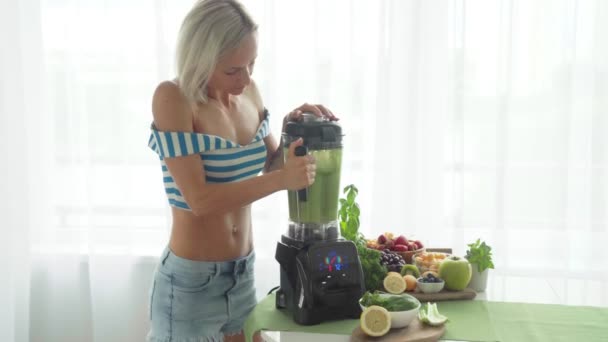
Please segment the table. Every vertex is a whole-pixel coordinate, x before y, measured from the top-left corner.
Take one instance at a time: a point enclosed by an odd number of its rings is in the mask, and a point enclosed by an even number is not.
[[[600,306],[593,307],[581,305],[575,306],[564,306],[564,300],[550,279],[523,277],[509,277],[495,276],[491,280],[488,292],[479,294],[475,303],[468,301],[462,303],[451,302],[443,307],[439,302],[441,312],[455,310],[455,306],[464,308],[468,302],[471,309],[487,308],[489,314],[481,315],[491,320],[479,326],[489,326],[496,335],[485,335],[497,340],[522,340],[522,338],[551,341],[572,339],[590,341],[604,341],[608,335],[608,311],[606,303],[602,301]],[[267,341],[277,342],[282,341],[296,342],[301,341],[313,341],[317,342],[332,341],[349,341],[348,325],[333,332],[329,329],[323,333],[317,333],[309,331],[280,331],[276,329],[262,332],[262,337]],[[457,326],[448,327],[447,339],[457,331]],[[514,334],[513,329],[522,331],[520,335]],[[598,286],[598,291],[602,291],[602,286]],[[351,322],[354,329],[356,321]],[[517,312],[520,308],[524,312]]]

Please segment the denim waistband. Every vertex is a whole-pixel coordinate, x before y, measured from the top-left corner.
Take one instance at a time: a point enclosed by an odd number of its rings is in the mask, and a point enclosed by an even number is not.
[[[161,264],[173,269],[177,269],[188,272],[215,273],[213,274],[229,273],[238,274],[253,269],[253,265],[255,258],[255,254],[253,250],[247,255],[233,260],[223,261],[202,261],[186,259],[176,255],[171,251],[169,247],[166,247],[161,256]]]

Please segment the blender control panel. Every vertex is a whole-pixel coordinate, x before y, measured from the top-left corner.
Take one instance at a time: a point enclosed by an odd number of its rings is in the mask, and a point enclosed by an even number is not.
[[[332,273],[336,272],[347,271],[348,267],[347,256],[343,256],[334,250],[330,250],[327,254],[324,255],[320,253],[317,254],[317,261],[318,267],[317,271],[322,272]]]
[[[351,284],[356,281],[358,274],[358,269],[353,267],[358,266],[356,250],[350,246],[338,244],[317,248],[310,254],[311,260],[311,270],[314,274],[313,279],[314,284],[320,288],[326,290],[334,290]]]

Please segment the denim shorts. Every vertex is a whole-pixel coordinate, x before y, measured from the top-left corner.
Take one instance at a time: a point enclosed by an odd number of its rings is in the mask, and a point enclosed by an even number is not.
[[[147,337],[148,342],[180,342],[223,341],[223,336],[237,334],[242,331],[245,320],[257,303],[254,282],[254,265],[255,255],[253,251],[247,256],[230,261],[217,262],[195,261],[179,257],[166,248],[155,271],[150,293],[150,302],[149,311],[151,327]]]

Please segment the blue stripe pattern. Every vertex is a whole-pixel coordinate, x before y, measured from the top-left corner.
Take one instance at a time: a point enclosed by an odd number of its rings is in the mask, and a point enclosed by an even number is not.
[[[203,170],[210,172],[223,172],[225,173],[237,171],[244,168],[257,165],[261,163],[261,164],[265,163],[265,157],[260,158],[244,162],[237,164],[222,166],[205,165]]]
[[[240,181],[254,177],[262,170],[266,161],[266,147],[263,140],[269,133],[269,116],[265,109],[265,116],[251,142],[245,146],[218,136],[194,132],[175,132],[159,131],[152,125],[148,146],[159,155],[165,189],[170,205],[185,210],[191,210],[182,195],[165,163],[165,158],[170,158],[195,154],[199,154],[201,158],[206,181],[210,183],[223,183]]]
[[[227,161],[242,158],[249,156],[254,155],[266,150],[264,145],[245,150],[240,150],[233,152],[228,152],[221,154],[210,154],[206,156],[205,160],[223,161]]]

